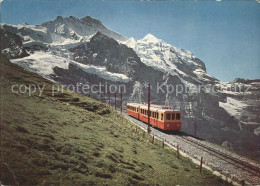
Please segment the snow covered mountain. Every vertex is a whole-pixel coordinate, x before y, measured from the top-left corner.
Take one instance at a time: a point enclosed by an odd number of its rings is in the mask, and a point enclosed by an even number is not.
[[[201,61],[190,52],[183,49],[179,49],[167,43],[162,40],[157,38],[151,34],[147,34],[144,38],[139,40],[135,40],[134,38],[130,38],[123,43],[127,46],[134,49],[141,60],[144,63],[148,66],[150,66],[162,72],[167,72],[174,76],[178,76],[184,83],[194,82],[194,84],[205,82],[217,81],[216,79],[206,73],[206,69],[204,63]]]
[[[61,45],[69,47],[74,44],[80,43],[81,42],[86,41],[94,34],[99,31],[109,36],[110,37],[120,41],[125,41],[127,38],[105,27],[100,21],[89,16],[84,17],[81,19],[72,16],[64,18],[58,15],[55,20],[46,22],[39,25],[29,25],[25,23],[16,26],[4,24],[0,26],[7,30],[20,36],[22,40],[25,47],[30,47],[34,45],[46,46],[51,45]]]
[[[203,138],[255,157],[260,157],[260,148],[258,142],[260,138],[260,120],[259,116],[260,106],[260,84],[258,80],[251,81],[239,79],[228,83],[222,82],[206,73],[205,64],[189,51],[177,48],[148,33],[143,39],[137,40],[133,38],[128,38],[105,27],[100,21],[88,16],[81,19],[72,16],[65,18],[58,16],[55,20],[46,22],[40,25],[34,25],[22,24],[17,26],[13,25],[2,24],[0,32],[4,42],[1,46],[1,52],[7,55],[12,61],[28,70],[38,73],[44,77],[65,85],[72,84],[97,84],[101,83],[109,85],[114,84],[118,85],[123,84],[127,86],[127,91],[124,95],[124,102],[146,102],[147,83],[151,83],[151,99],[153,103],[170,105],[182,111],[183,115],[183,130],[188,133],[193,134],[195,117],[197,121],[197,136]],[[179,93],[176,89],[166,92],[171,85],[179,85],[188,89]],[[108,96],[103,93],[96,93],[92,95],[97,98]],[[158,84],[163,86],[161,91],[157,91]],[[209,86],[213,91],[207,91]],[[203,87],[197,90],[193,87]]]

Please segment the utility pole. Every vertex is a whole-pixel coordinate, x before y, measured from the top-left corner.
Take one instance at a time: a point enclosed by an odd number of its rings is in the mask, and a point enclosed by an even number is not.
[[[148,105],[148,114],[147,112],[148,116],[148,123],[147,132],[150,133],[150,83],[148,83],[148,101],[147,99]]]
[[[122,87],[120,87],[120,109],[122,115]]]
[[[116,109],[116,92],[114,93],[115,99],[115,111]]]
[[[103,102],[103,97],[101,93],[100,96],[100,102]]]
[[[195,132],[194,130],[195,134],[195,138],[197,135],[197,129],[196,116],[195,118],[194,124],[194,128]]]
[[[108,101],[110,107],[110,90],[108,88],[108,98],[109,100]]]

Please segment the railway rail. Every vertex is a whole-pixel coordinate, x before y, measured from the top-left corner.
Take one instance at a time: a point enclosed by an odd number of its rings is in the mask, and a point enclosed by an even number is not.
[[[185,137],[181,137],[183,141],[184,140],[188,143],[189,143],[193,145],[196,145],[197,147],[202,149],[202,150],[206,151],[210,154],[217,157],[222,159],[227,162],[233,164],[233,165],[250,172],[255,175],[260,176],[260,168],[258,167],[241,160],[232,156],[215,149],[211,147],[193,140]]]
[[[203,157],[204,162],[209,167],[223,175],[238,183],[241,183],[247,185],[260,185],[260,163],[246,158],[246,157],[240,155],[221,148],[209,143],[198,139],[184,133],[183,132],[179,133],[178,132],[172,133],[166,133],[155,128],[151,128],[151,134],[154,135],[160,139],[165,141],[169,144],[173,146],[177,146],[177,143],[181,147],[181,151],[183,151],[190,156],[194,158],[199,160],[200,157]],[[148,125],[128,115],[123,111],[122,114],[123,116],[137,125],[145,131]]]

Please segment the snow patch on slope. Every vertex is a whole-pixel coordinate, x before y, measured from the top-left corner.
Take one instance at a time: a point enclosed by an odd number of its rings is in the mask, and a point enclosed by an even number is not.
[[[85,65],[80,63],[74,62],[76,61],[71,61],[70,63],[76,66],[84,71],[88,73],[95,74],[105,79],[116,82],[122,82],[126,83],[130,81],[131,79],[126,76],[126,75],[118,73],[112,73],[108,71],[107,70],[105,67],[101,67],[90,65]]]
[[[240,101],[230,97],[227,97],[227,101],[226,103],[220,102],[219,103],[219,107],[224,108],[231,116],[238,117],[245,107],[249,105],[246,104],[242,101]]]
[[[254,134],[257,136],[260,136],[260,127],[259,127],[254,130]]]
[[[80,68],[86,72],[93,74],[95,74],[105,79],[113,81],[117,81],[126,83],[130,81],[131,79],[126,76],[127,75],[116,73],[112,73],[107,71],[105,67],[100,67],[89,65],[85,65],[72,61],[67,58],[62,57],[54,55],[49,52],[35,52],[35,53],[23,58],[16,59],[12,59],[11,62],[23,67],[27,70],[37,73],[49,79],[49,75],[54,74],[53,68],[56,67],[67,69],[70,63]]]
[[[56,66],[64,69],[68,69],[68,65],[69,63],[68,59],[58,56],[56,56],[50,53],[51,52],[44,53],[46,52],[35,52],[35,53],[23,58],[15,59],[10,60],[11,62],[23,67],[24,68],[27,70],[37,73],[45,77],[48,77],[50,74],[54,74],[53,69]]]

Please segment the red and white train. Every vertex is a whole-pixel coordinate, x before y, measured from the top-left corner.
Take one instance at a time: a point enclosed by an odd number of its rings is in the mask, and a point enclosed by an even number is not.
[[[170,107],[169,106],[151,105],[150,108],[150,124],[155,127],[168,131],[173,131],[180,130],[182,122],[181,121],[181,112],[178,110],[174,110]],[[148,105],[141,104],[135,103],[127,103],[127,108],[126,113],[146,123],[148,123]]]

